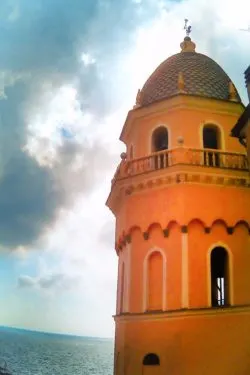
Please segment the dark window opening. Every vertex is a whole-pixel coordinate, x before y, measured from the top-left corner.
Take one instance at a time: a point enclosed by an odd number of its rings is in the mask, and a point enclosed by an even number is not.
[[[203,140],[204,148],[217,149],[219,148],[218,131],[216,127],[209,126],[205,126],[203,129]]]
[[[152,139],[152,152],[158,152],[163,151],[168,149],[168,130],[164,127],[159,127],[153,132]],[[162,153],[162,154],[155,156],[155,168],[157,169],[164,168],[168,166],[168,154],[166,153]]]
[[[164,127],[158,127],[153,133],[152,139],[153,145],[152,143],[153,152],[163,151],[164,150],[168,149],[168,130]]]
[[[206,148],[211,149],[218,150],[220,147],[220,136],[218,128],[214,126],[205,126],[203,129],[203,148],[206,149]],[[218,153],[212,151],[208,151],[204,153],[204,164],[208,166],[212,166],[217,167],[220,165],[219,153]]]
[[[159,357],[155,354],[154,353],[150,353],[146,355],[143,360],[143,365],[146,366],[153,366],[160,365],[160,361]]]
[[[216,247],[211,254],[211,294],[212,306],[222,306],[229,305],[228,280],[228,255],[226,250],[222,247]]]

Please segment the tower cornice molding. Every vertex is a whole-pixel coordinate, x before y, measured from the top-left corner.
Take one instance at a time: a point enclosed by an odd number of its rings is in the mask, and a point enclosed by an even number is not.
[[[206,185],[223,186],[225,189],[235,187],[246,189],[250,189],[250,177],[248,172],[240,171],[225,171],[225,170],[215,173],[204,173],[209,171],[201,167],[200,169],[192,170],[194,166],[190,168],[187,166],[183,166],[182,169],[173,167],[169,168],[169,170],[162,170],[154,171],[130,177],[129,179],[115,180],[108,198],[106,204],[110,208],[113,213],[117,213],[118,207],[126,198],[135,194],[142,194],[150,190],[162,189],[167,186],[173,187],[177,185],[185,184],[198,185]],[[173,172],[169,172],[171,168]]]
[[[129,196],[140,193],[146,192],[147,190],[158,189],[168,186],[173,186],[183,184],[215,185],[220,186],[224,186],[224,188],[235,187],[246,189],[250,189],[250,175],[246,172],[242,172],[238,175],[233,173],[227,174],[211,173],[209,174],[189,171],[184,169],[184,170],[170,173],[158,174],[156,172],[154,176],[147,174],[143,175],[143,179],[138,176],[131,177],[128,181],[123,180],[115,182],[111,192],[106,203],[112,212],[116,212],[118,203],[119,205],[122,200]]]
[[[189,319],[196,318],[194,319],[200,318],[207,317],[208,319],[214,317],[218,317],[218,315],[225,315],[242,314],[242,315],[246,314],[250,316],[250,305],[234,305],[234,306],[211,308],[212,307],[202,308],[193,308],[173,310],[163,311],[158,311],[152,312],[154,311],[139,313],[126,313],[119,315],[114,315],[113,317],[115,321],[122,321],[126,322],[133,321],[143,321],[179,319],[183,319],[185,318]]]

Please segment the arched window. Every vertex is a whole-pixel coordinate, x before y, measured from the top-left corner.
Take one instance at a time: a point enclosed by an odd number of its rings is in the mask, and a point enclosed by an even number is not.
[[[222,247],[217,247],[212,250],[210,258],[211,266],[211,298],[212,306],[222,306],[229,305],[229,265],[228,254],[226,250]]]
[[[147,265],[148,269],[148,281],[147,279],[148,287],[148,294],[147,298],[148,304],[147,309],[153,311],[162,310],[163,306],[163,298],[162,300],[163,292],[163,259],[162,255],[159,251],[155,251],[149,256]]]
[[[124,310],[124,296],[125,280],[125,270],[124,261],[122,264],[121,270],[121,274],[120,278],[121,276],[120,293],[120,312],[121,314]]]
[[[205,149],[207,148],[213,150],[217,150],[221,148],[221,136],[220,131],[217,126],[210,124],[209,125],[205,125],[203,128],[203,148]],[[219,153],[211,151],[209,153],[209,151],[204,153],[204,164],[208,166],[212,166],[216,167],[220,166]]]
[[[143,365],[146,366],[159,366],[160,364],[160,360],[158,356],[159,355],[157,355],[153,353],[150,353],[146,355],[145,356],[143,359]]]
[[[168,142],[169,144],[168,135],[168,129],[162,126],[154,130],[153,134],[152,135],[152,152],[158,152],[163,151],[168,149]],[[157,156],[155,156],[155,168],[157,169],[164,168],[168,166],[168,154],[164,153]]]
[[[162,151],[168,149],[168,129],[162,126],[155,129],[152,136],[152,151],[155,152]]]

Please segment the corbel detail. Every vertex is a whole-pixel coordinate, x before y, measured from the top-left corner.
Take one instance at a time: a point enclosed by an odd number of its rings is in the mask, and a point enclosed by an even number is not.
[[[131,242],[131,235],[126,235],[125,239],[126,243],[130,244]]]
[[[188,226],[184,225],[182,226],[181,227],[181,233],[188,233]]]
[[[168,237],[169,235],[169,231],[166,227],[166,229],[163,229],[163,233],[164,237]]]

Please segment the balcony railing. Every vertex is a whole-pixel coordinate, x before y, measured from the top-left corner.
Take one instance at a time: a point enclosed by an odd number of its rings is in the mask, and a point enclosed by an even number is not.
[[[194,149],[181,147],[173,149],[161,151],[161,152],[154,153],[148,156],[136,159],[122,161],[115,174],[113,181],[149,172],[163,169],[178,165],[187,165],[204,167],[225,169],[229,170],[248,171],[248,163],[246,154],[225,152],[212,149]]]

